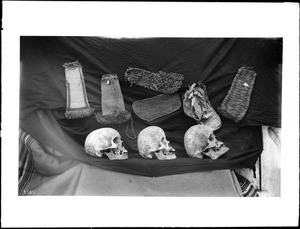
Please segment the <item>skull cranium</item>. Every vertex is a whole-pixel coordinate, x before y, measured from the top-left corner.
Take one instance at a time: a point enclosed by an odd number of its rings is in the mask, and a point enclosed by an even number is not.
[[[158,160],[169,160],[174,159],[176,158],[175,149],[170,146],[165,134],[165,133],[162,128],[155,126],[149,126],[141,131],[138,136],[137,142],[138,146],[139,154],[144,158],[152,159],[154,155],[156,156]]]
[[[213,134],[214,129],[208,126],[200,124],[191,127],[187,130],[184,136],[184,143],[186,151],[189,157],[202,159],[204,154],[214,160],[215,159],[216,159],[222,155],[229,150],[229,148],[225,146],[223,142],[218,140],[214,134],[214,132]]]
[[[122,139],[118,131],[112,128],[102,128],[92,131],[87,137],[85,141],[85,150],[89,155],[97,157],[102,157],[104,153],[110,160],[121,160],[128,159],[128,151],[124,148]]]

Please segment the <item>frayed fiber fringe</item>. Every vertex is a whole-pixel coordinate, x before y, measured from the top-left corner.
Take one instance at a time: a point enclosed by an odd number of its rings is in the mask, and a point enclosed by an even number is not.
[[[103,115],[99,113],[97,113],[95,114],[97,122],[99,122],[101,124],[106,124],[104,125],[111,124],[119,124],[123,123],[127,121],[131,118],[131,116],[130,112],[126,111],[117,111],[111,114]]]
[[[75,61],[73,62],[65,63],[63,66],[63,67],[68,68],[75,69],[73,68],[81,67],[82,69],[82,65],[77,61]]]
[[[70,119],[82,118],[87,117],[94,113],[95,109],[93,108],[83,108],[85,109],[80,109],[76,110],[68,111],[65,112],[65,118]]]

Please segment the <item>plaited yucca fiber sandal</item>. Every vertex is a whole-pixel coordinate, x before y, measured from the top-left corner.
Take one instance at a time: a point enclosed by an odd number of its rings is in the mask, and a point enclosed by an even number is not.
[[[182,74],[176,73],[166,73],[162,71],[157,72],[159,73],[154,73],[149,71],[137,68],[132,68],[130,67],[126,70],[125,75],[125,80],[130,82],[132,84],[130,85],[135,84],[142,87],[166,94],[171,94],[176,92],[181,87],[183,83],[184,77]]]
[[[172,113],[180,109],[181,105],[181,101],[179,95],[176,93],[172,94],[163,94],[149,98],[143,99],[144,100],[135,101],[132,105],[133,110],[138,117],[144,121],[148,122],[148,123],[162,117]]]
[[[238,71],[235,77],[227,94],[218,110],[221,115],[225,117],[234,120],[236,123],[243,119],[249,107],[251,96],[253,89],[257,73],[251,69],[253,68],[242,66]]]

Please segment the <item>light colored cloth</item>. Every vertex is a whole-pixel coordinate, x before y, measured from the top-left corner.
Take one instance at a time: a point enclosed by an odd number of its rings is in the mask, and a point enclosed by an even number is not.
[[[259,174],[261,183],[261,188],[260,197],[280,197],[281,195],[281,128],[274,128],[266,126],[262,126],[264,149],[260,158],[261,162],[260,164],[261,168],[260,169],[261,173]]]
[[[86,164],[80,163],[60,175],[53,177],[46,177],[36,174],[33,175],[25,190],[28,195],[65,195],[88,196],[175,196],[180,197],[184,196],[197,197],[240,197],[242,194],[237,180],[234,174],[229,170],[219,170],[207,172],[201,172],[167,176],[152,178],[110,171]]]

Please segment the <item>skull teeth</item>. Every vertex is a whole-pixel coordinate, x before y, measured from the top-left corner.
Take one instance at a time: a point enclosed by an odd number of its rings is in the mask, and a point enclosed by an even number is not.
[[[113,153],[116,155],[122,155],[126,152],[120,151],[114,151]]]
[[[213,150],[215,152],[220,150],[223,146],[223,145],[222,143],[219,147],[215,146],[211,148],[208,148],[204,150],[204,153],[206,153],[210,150]]]
[[[173,155],[175,153],[171,151],[163,151],[161,152],[165,155]]]
[[[112,153],[116,155],[121,155],[125,154],[125,152],[118,150],[109,149],[101,151],[104,153]]]
[[[216,151],[220,150],[224,145],[225,144],[220,144],[218,148],[216,145],[213,149]]]

